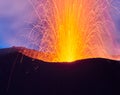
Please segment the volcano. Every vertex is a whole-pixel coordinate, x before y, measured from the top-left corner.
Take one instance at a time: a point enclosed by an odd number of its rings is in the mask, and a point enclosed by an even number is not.
[[[1,49],[0,52],[0,95],[120,95],[120,62],[118,61],[100,58],[87,59],[83,60],[79,60],[72,62],[44,62],[44,61],[31,58],[19,52],[19,48],[15,49],[17,48],[11,47],[13,48]],[[30,49],[27,50],[31,51]]]

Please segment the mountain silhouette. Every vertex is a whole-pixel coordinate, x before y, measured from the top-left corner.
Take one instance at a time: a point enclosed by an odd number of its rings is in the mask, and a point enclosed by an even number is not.
[[[61,63],[63,62],[57,63],[59,62],[45,62],[41,60],[34,59],[24,55],[18,51],[19,50],[13,47],[12,48],[2,49],[0,49],[0,95],[120,95],[120,62],[118,61],[100,58],[87,59],[83,60],[79,60],[72,62],[67,63],[67,62]]]

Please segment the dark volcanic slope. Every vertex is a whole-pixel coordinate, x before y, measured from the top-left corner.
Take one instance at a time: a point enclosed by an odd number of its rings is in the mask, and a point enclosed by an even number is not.
[[[36,60],[34,60],[19,53],[16,50],[12,49],[4,49],[4,52],[0,50],[0,95],[51,95],[120,95],[120,62],[111,60],[103,59],[97,58],[99,59],[91,59],[79,61],[74,62],[70,64],[59,64],[61,63],[52,64]]]

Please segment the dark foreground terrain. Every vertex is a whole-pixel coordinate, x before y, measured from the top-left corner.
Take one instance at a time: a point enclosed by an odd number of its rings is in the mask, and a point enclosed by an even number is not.
[[[33,60],[33,59],[23,55],[15,50],[11,48],[12,49],[6,49],[0,50],[0,95],[120,95],[120,62],[111,60],[98,58],[94,59],[90,59],[73,62],[71,64],[49,63],[37,60]]]

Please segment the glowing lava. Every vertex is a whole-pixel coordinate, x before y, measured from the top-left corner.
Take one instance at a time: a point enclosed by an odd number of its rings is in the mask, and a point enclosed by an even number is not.
[[[38,44],[39,44],[39,50],[40,52],[31,51],[27,52],[22,50],[22,53],[34,58],[50,62],[69,62],[80,59],[93,58],[100,57],[104,58],[117,59],[110,51],[110,50],[116,52],[114,39],[114,33],[111,32],[114,31],[114,27],[109,11],[109,2],[106,0],[46,0],[41,3],[39,1],[33,2],[32,3],[33,6],[35,10],[36,15],[37,16],[33,15],[38,18],[38,24],[34,26],[34,27],[31,32],[34,32],[36,28],[37,29],[39,30],[38,33],[42,33],[42,37]]]

